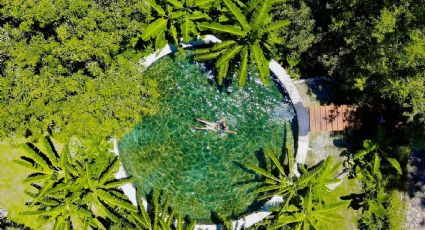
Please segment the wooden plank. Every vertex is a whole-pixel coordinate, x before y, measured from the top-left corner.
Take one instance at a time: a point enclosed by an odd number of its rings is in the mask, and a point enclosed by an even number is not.
[[[321,114],[320,124],[321,128],[319,129],[322,131],[326,131],[326,126],[327,122],[326,117],[326,108],[325,106],[321,106],[320,109],[320,116]]]
[[[309,122],[310,128],[309,126],[310,132],[315,132],[314,116],[314,107],[310,107],[309,110]]]
[[[343,121],[344,123],[343,119],[344,115],[343,106],[338,106],[338,110],[337,125],[337,129],[338,131],[343,130]]]
[[[335,122],[335,111],[333,111],[333,106],[329,105],[326,109],[327,109],[326,113],[328,117],[328,121],[327,128],[328,131],[334,131],[333,125]]]
[[[316,107],[315,110],[315,121],[316,131],[320,131],[321,129],[321,122],[320,107]]]
[[[348,126],[348,114],[347,105],[343,105],[342,107],[343,121],[342,128],[343,130],[347,128]]]
[[[332,106],[333,119],[332,126],[332,130],[334,131],[338,131],[338,125],[337,127],[338,122],[338,118],[339,114],[340,114],[337,106]]]
[[[359,128],[359,124],[357,124],[355,120],[354,120],[352,116],[354,116],[354,115],[356,111],[356,107],[352,106],[348,106],[347,109],[346,117],[347,123],[347,124],[349,128],[354,130]]]

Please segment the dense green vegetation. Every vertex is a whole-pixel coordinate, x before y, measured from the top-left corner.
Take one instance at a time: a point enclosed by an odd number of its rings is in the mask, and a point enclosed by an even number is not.
[[[283,202],[273,214],[273,219],[267,229],[280,229],[284,228],[293,229],[324,229],[338,223],[338,221],[343,220],[343,216],[336,213],[339,208],[347,206],[347,202],[341,200],[335,196],[330,203],[325,197],[333,196],[334,190],[329,188],[329,184],[335,183],[339,183],[341,180],[335,177],[341,165],[332,163],[332,158],[328,158],[313,167],[309,168],[302,164],[296,165],[292,151],[284,150],[282,156],[276,154],[272,151],[266,149],[265,154],[269,160],[269,164],[263,168],[253,165],[247,165],[248,168],[261,175],[265,180],[263,186],[257,189],[254,193],[261,193],[260,199],[270,198],[276,195],[282,196]],[[295,170],[300,170],[301,175],[297,176]]]
[[[306,68],[308,74],[323,74],[333,77],[341,82],[347,98],[353,102],[362,105],[372,107],[385,117],[389,130],[405,131],[409,141],[413,141],[416,146],[423,147],[425,126],[425,42],[425,7],[423,2],[410,0],[398,1],[358,1],[354,0],[342,1],[314,1],[306,0],[312,11],[312,15],[316,22],[315,31],[320,40],[305,53]]]
[[[101,222],[100,218],[102,215],[106,216],[116,223],[120,225],[120,220],[113,210],[119,208],[130,211],[136,212],[138,209],[126,200],[128,199],[115,189],[124,184],[131,182],[131,178],[125,179],[115,180],[114,174],[118,169],[120,162],[118,158],[112,158],[109,153],[92,149],[87,149],[83,146],[74,146],[65,145],[59,155],[49,139],[42,139],[45,151],[42,152],[32,144],[28,143],[22,145],[26,152],[25,156],[15,162],[33,171],[23,182],[29,183],[35,188],[35,192],[29,191],[25,193],[32,199],[28,202],[29,210],[21,211],[21,215],[33,215],[43,219],[38,229],[54,222],[53,229],[72,229],[70,228],[86,229],[90,227],[98,229],[106,229],[105,224]]]
[[[155,111],[155,99],[158,93],[154,82],[143,77],[138,66],[138,42],[144,26],[143,21],[147,17],[148,7],[141,1],[53,1],[45,0],[36,2],[23,0],[15,1],[1,0],[0,5],[0,117],[0,136],[30,136],[35,139],[48,132],[64,141],[74,134],[83,137],[98,137],[102,138],[121,135],[140,120],[142,115]]]
[[[9,207],[12,220],[35,228],[49,222],[46,228],[79,228],[90,225],[94,228],[122,228],[138,226],[142,229],[174,229],[170,223],[177,220],[177,229],[184,229],[182,217],[174,214],[167,201],[159,202],[158,192],[153,195],[153,212],[146,212],[140,207],[133,207],[117,187],[131,180],[115,181],[112,176],[120,162],[107,151],[106,141],[113,137],[120,138],[132,128],[161,109],[159,99],[163,92],[158,85],[158,81],[143,73],[139,62],[141,57],[168,43],[176,43],[200,39],[205,34],[211,33],[223,40],[221,44],[194,51],[196,61],[214,60],[217,84],[229,83],[236,79],[240,87],[257,76],[255,72],[263,83],[269,83],[268,61],[273,58],[281,63],[295,79],[326,75],[338,82],[340,93],[332,103],[351,103],[365,110],[364,129],[346,135],[352,145],[346,156],[344,167],[352,179],[361,183],[361,193],[344,194],[340,199],[350,200],[349,208],[361,210],[358,220],[359,229],[400,229],[402,220],[399,216],[404,207],[398,190],[405,190],[406,159],[411,148],[425,148],[425,6],[422,1],[359,0],[218,0],[38,0],[0,0],[0,133],[3,170],[12,170],[6,173],[19,175],[14,178],[2,177],[1,191],[8,191],[5,186],[28,191],[28,210],[24,211],[16,204],[23,201],[18,191],[16,200],[5,194],[0,204]],[[333,181],[337,169],[329,159],[312,167],[298,165],[301,176],[297,177],[293,171],[292,155],[285,152],[281,156],[274,152],[266,152],[268,164],[265,168],[249,165],[266,183],[255,192],[265,198],[278,194],[288,199],[274,211],[272,217],[254,228],[321,228],[333,225],[332,220],[340,219],[339,215],[333,215],[332,211],[344,209],[345,203],[329,197],[334,193],[325,186]],[[59,147],[64,150],[60,155],[49,140],[42,138],[47,135],[54,137],[58,143],[69,143],[77,135],[85,145]],[[17,162],[26,168],[18,171],[11,163],[24,149],[27,155]],[[375,138],[372,131],[379,126],[387,135]],[[0,226],[14,226],[13,222],[3,219]],[[28,141],[34,144],[24,144],[18,151],[15,144]],[[14,212],[34,215],[26,219]],[[27,178],[22,186],[15,185],[23,177]],[[226,215],[221,222],[229,224]],[[158,212],[170,214],[169,219]],[[27,177],[28,170],[34,172]]]

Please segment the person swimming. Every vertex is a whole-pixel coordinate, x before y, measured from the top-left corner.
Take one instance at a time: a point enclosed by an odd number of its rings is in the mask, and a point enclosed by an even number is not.
[[[196,118],[197,121],[206,125],[205,127],[194,127],[198,130],[202,130],[213,131],[221,133],[236,134],[238,134],[234,131],[230,131],[228,127],[225,118],[221,118],[218,122],[211,122],[204,120],[200,118]]]

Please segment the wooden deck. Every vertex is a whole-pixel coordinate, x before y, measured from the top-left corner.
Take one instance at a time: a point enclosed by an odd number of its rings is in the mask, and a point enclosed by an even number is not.
[[[342,131],[349,128],[350,129],[357,127],[350,124],[350,116],[356,111],[356,107],[347,105],[341,105],[339,106],[313,106],[309,108],[310,126],[310,132],[329,131]]]

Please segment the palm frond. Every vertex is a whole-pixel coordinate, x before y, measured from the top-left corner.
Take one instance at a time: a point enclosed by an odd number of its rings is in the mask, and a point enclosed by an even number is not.
[[[165,0],[170,3],[174,6],[179,9],[183,8],[183,3],[177,0]]]
[[[218,68],[219,68],[218,75],[218,84],[221,85],[222,85],[224,78],[226,78],[226,77],[228,73],[229,63],[227,62],[225,62],[221,64]]]
[[[281,174],[285,174],[285,172],[283,167],[279,160],[277,158],[273,151],[267,150],[265,151],[264,151],[267,156],[271,159],[274,164],[278,169],[280,173]]]
[[[211,52],[211,49],[209,48],[201,48],[203,49],[199,49],[191,50],[191,53],[194,55],[207,54]]]
[[[139,215],[135,213],[132,213],[130,214],[133,219],[134,224],[136,224],[141,229],[150,229],[150,221],[151,220],[147,221],[146,220],[141,218],[141,216],[139,216]]]
[[[313,179],[320,173],[324,166],[323,161],[322,163],[312,170],[302,174],[298,179],[298,184],[302,186],[307,186],[310,182]]]
[[[241,61],[239,67],[238,84],[239,88],[243,88],[245,85],[247,80],[248,72],[248,55],[249,55],[247,46],[246,46],[242,49],[241,54]]]
[[[217,57],[223,53],[223,51],[217,51],[219,52],[207,53],[208,54],[195,55],[194,60],[197,61],[207,61],[216,59]]]
[[[208,5],[208,4],[216,2],[216,0],[196,0],[195,3],[195,5],[200,7],[203,6]]]
[[[33,210],[23,211],[19,212],[20,215],[37,216],[48,216],[59,212],[63,212],[61,211],[64,210],[64,207],[58,206],[58,207],[48,210]]]
[[[231,40],[228,40],[224,41],[220,43],[214,45],[211,49],[211,51],[217,51],[225,49],[237,43],[235,42],[237,41]]]
[[[107,182],[118,169],[120,164],[119,158],[117,157],[114,158],[114,159],[106,168],[99,179],[99,183],[101,184],[105,184],[105,182]]]
[[[42,156],[40,156],[38,152],[37,152],[32,148],[29,145],[29,143],[24,143],[26,144],[21,144],[20,147],[26,152],[27,156],[33,160],[38,164],[44,168],[49,168],[49,166],[48,162],[45,161]]]
[[[142,34],[142,36],[141,36],[144,41],[147,41],[152,38],[156,37],[160,34],[164,32],[166,30],[167,20],[163,18],[159,18],[153,22],[149,24]]]
[[[245,31],[249,31],[251,28],[249,25],[249,24],[246,19],[246,18],[242,12],[232,1],[233,0],[223,0],[223,1],[227,7],[230,11],[235,17],[244,29]]]
[[[271,191],[276,190],[282,189],[284,187],[280,184],[276,185],[274,185],[264,186],[253,191],[254,194],[262,193]]]
[[[242,45],[238,45],[231,48],[228,48],[220,57],[217,61],[216,64],[217,67],[221,67],[224,63],[228,63],[232,59],[239,53],[243,46]]]
[[[276,181],[280,182],[281,181],[270,173],[259,167],[254,165],[246,164],[248,165],[244,165],[249,169],[250,169],[255,172],[259,174],[275,181]]]
[[[161,16],[164,16],[165,14],[165,12],[163,8],[157,4],[156,4],[155,0],[146,0],[151,7]]]
[[[262,1],[260,0],[251,0],[248,2],[248,6],[246,10],[246,13],[250,13],[257,8],[258,4]]]
[[[261,48],[258,41],[251,46],[251,53],[258,69],[260,79],[264,85],[268,85],[270,80],[268,75],[269,75],[268,61],[267,61]]]
[[[133,212],[137,212],[138,208],[133,205],[127,201],[121,199],[117,197],[109,192],[105,190],[97,190],[96,193],[100,199],[106,202],[106,203],[114,205],[125,209]]]
[[[274,22],[270,23],[264,27],[261,31],[262,34],[270,32],[274,32],[275,31],[286,27],[290,25],[292,23],[288,20],[279,20],[275,21],[272,21]]]
[[[23,181],[29,183],[34,183],[38,182],[45,181],[51,178],[51,175],[37,174],[39,175],[31,175],[24,179]]]
[[[107,206],[100,200],[99,199],[97,203],[100,208],[108,218],[112,220],[113,222],[118,223],[119,223],[120,219],[115,214],[111,212]]]
[[[37,165],[33,165],[33,164],[25,160],[20,159],[18,160],[13,160],[13,162],[22,166],[26,168],[35,172],[42,173],[44,173],[43,167]]]
[[[112,188],[116,188],[126,184],[131,183],[134,181],[134,178],[130,177],[131,178],[126,178],[118,180],[119,181],[109,182],[104,185],[104,188],[108,189]]]
[[[188,42],[192,39],[191,38],[190,34],[196,32],[196,28],[195,23],[191,20],[189,18],[187,14],[185,14],[184,21],[182,25],[181,26],[182,35],[183,39],[183,42]]]
[[[257,28],[263,24],[263,20],[268,17],[268,15],[271,5],[271,1],[273,0],[264,0],[259,3],[259,7],[257,6],[255,11],[253,14],[251,22],[252,27]]]
[[[242,30],[241,29],[240,27],[233,25],[226,25],[218,23],[214,23],[202,22],[197,24],[200,29],[203,30],[210,30],[215,32],[231,34],[241,36],[241,37],[245,37],[246,36],[246,32]]]
[[[48,137],[47,136],[43,138],[42,137],[42,142],[45,150],[45,154],[46,156],[52,164],[53,166],[58,167],[58,159],[55,153],[54,149],[51,145]]]
[[[44,184],[44,185],[38,192],[37,196],[33,201],[31,206],[37,203],[40,199],[44,199],[46,195],[47,195],[49,190],[53,185],[55,182],[51,180]]]
[[[187,17],[188,19],[193,20],[206,19],[210,19],[210,16],[207,14],[200,11],[196,11],[191,14],[188,14]]]
[[[155,38],[155,47],[157,50],[163,48],[167,43],[168,42],[165,37],[165,32],[163,31],[159,33]]]

